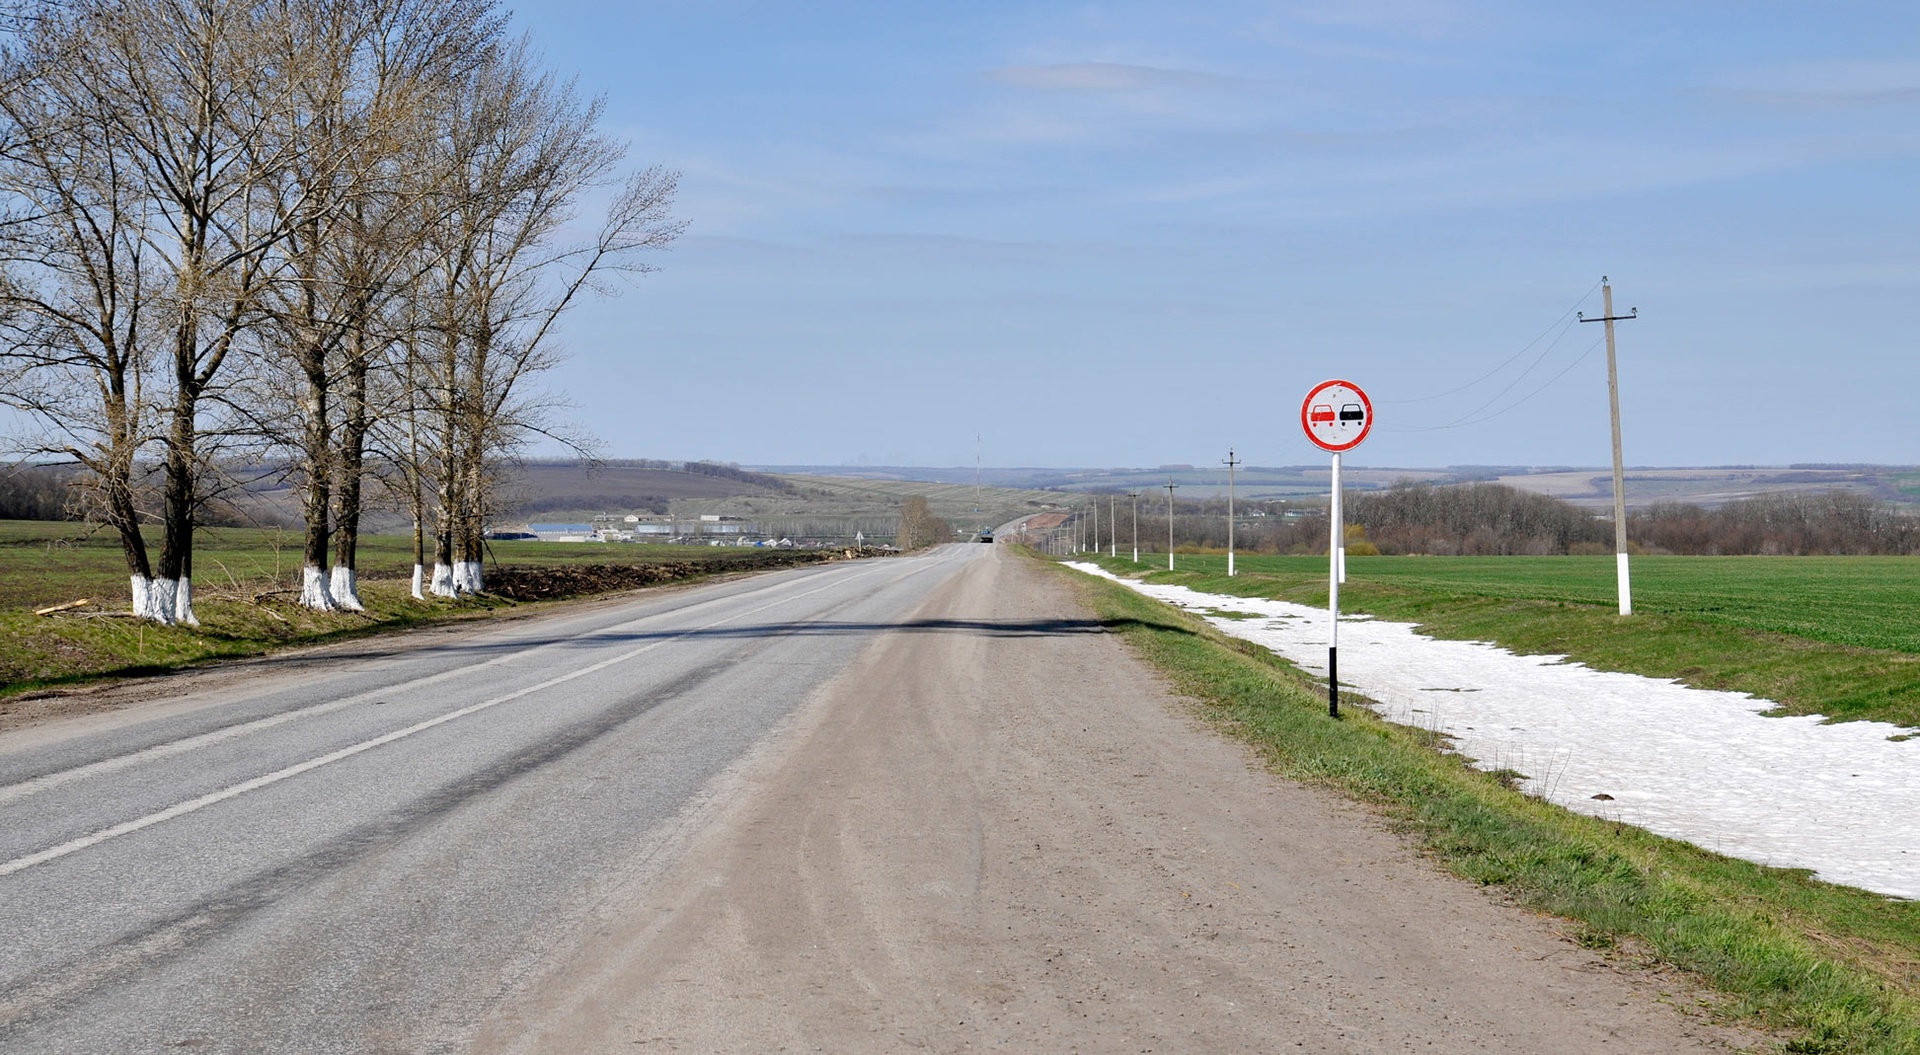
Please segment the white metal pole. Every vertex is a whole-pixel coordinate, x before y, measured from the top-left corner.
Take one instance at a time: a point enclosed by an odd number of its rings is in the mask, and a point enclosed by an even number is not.
[[[1338,718],[1337,637],[1339,606],[1339,587],[1341,579],[1339,540],[1343,531],[1341,496],[1341,457],[1339,453],[1332,453],[1330,522],[1329,615],[1328,629],[1329,713],[1331,717]]]

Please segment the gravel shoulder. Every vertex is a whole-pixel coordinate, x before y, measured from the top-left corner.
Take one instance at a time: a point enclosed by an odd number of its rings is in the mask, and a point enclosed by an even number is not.
[[[475,1051],[954,1051],[1689,1052],[1727,1050],[1762,1039],[1708,1023],[1682,978],[1616,968],[1570,941],[1557,922],[1525,914],[1433,868],[1362,808],[1261,771],[1249,750],[1212,732],[1117,640],[1091,623],[1059,578],[1003,550],[963,570],[810,701],[784,735],[727,778],[677,863],[601,905],[580,945],[490,1015]]]

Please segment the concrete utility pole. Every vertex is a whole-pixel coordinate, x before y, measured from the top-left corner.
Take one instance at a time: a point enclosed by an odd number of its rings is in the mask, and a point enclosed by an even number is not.
[[[1128,491],[1133,505],[1132,520],[1133,552],[1132,559],[1135,564],[1139,564],[1138,515],[1138,499],[1141,493],[1137,488]]]
[[[1580,322],[1603,322],[1605,327],[1612,440],[1613,476],[1613,509],[1615,532],[1619,615],[1631,615],[1631,595],[1625,507],[1622,439],[1615,345],[1615,322],[1637,318],[1637,308],[1632,308],[1627,316],[1616,316],[1613,311],[1611,289],[1607,277],[1603,276],[1603,317],[1587,320],[1582,313],[1577,316]]]
[[[1169,482],[1166,486],[1168,493],[1168,571],[1174,570],[1174,492],[1177,486],[1170,477]]]
[[[976,433],[976,478],[974,510],[976,521],[981,510],[981,435]]]
[[[1117,495],[1110,491],[1109,517],[1110,558],[1117,558]]]
[[[1234,532],[1234,468],[1241,462],[1236,460],[1234,451],[1230,446],[1229,458],[1224,461],[1229,471],[1229,490],[1228,533],[1229,549],[1227,567],[1228,577],[1235,577]]]

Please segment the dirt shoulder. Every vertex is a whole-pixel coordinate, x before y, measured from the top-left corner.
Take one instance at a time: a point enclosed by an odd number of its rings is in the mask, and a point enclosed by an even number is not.
[[[1618,970],[1570,941],[1557,923],[1522,913],[1431,867],[1365,810],[1263,772],[1246,748],[1212,733],[1115,639],[1090,622],[1062,583],[1006,552],[973,565],[929,600],[916,619],[977,629],[892,632],[811,703],[784,739],[719,794],[724,805],[675,866],[603,909],[594,937],[489,1020],[476,1051],[1192,1051],[1684,1052],[1727,1049],[1742,1038],[1675,1009],[1693,999],[1673,978]]]

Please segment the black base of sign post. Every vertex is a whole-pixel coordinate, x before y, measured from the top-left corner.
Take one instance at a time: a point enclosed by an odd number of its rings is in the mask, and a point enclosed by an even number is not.
[[[1329,679],[1329,715],[1333,718],[1339,718],[1338,688],[1336,648],[1330,646],[1328,663]]]

